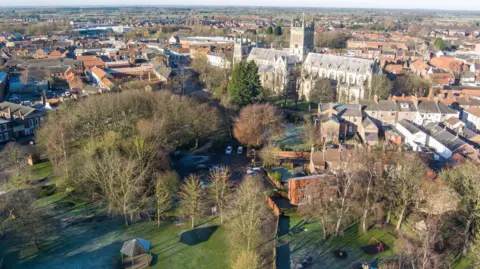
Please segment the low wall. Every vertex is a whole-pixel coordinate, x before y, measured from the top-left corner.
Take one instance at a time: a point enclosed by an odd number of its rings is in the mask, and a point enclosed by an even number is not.
[[[278,207],[275,203],[269,196],[264,196],[266,197],[266,201],[269,207],[273,209],[275,215],[278,216],[280,215],[280,211]]]
[[[310,157],[310,152],[305,152],[287,151],[278,151],[276,155],[278,158],[293,159],[309,159]],[[253,157],[254,155],[254,154],[253,150],[248,150],[247,153],[247,157]],[[255,154],[258,157],[262,157],[262,155],[261,150],[255,152],[257,153]]]

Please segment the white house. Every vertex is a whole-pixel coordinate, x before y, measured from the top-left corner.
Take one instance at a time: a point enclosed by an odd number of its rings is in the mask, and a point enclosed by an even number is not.
[[[405,144],[407,144],[415,151],[422,151],[427,148],[433,151],[438,156],[448,159],[456,152],[462,151],[462,149],[469,146],[468,144],[456,135],[446,128],[441,126],[437,123],[430,122],[420,127],[407,120],[402,120],[397,123],[396,128],[405,138]]]
[[[473,107],[463,111],[462,116],[462,122],[463,120],[466,124],[468,128],[475,130],[475,131],[480,130],[480,108],[478,107]]]
[[[415,118],[415,123],[421,125],[425,123],[432,122],[436,123],[444,121],[452,117],[458,117],[459,112],[455,110],[442,103],[435,100],[423,100],[418,102],[416,106],[417,108],[417,114]]]

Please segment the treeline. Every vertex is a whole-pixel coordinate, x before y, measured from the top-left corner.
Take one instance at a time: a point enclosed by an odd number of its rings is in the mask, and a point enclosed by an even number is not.
[[[219,128],[220,121],[217,110],[207,104],[200,104],[187,97],[175,95],[164,91],[154,92],[129,91],[116,94],[109,94],[87,99],[81,102],[69,103],[61,106],[59,110],[49,114],[44,126],[37,134],[39,144],[53,164],[56,176],[62,179],[65,185],[74,187],[76,191],[83,193],[92,201],[105,200],[110,214],[124,216],[126,224],[151,210],[147,197],[152,189],[159,172],[168,171],[170,166],[168,153],[172,150],[187,145],[198,145],[199,139],[215,135]]]
[[[418,155],[406,153],[393,153],[364,149],[358,149],[351,152],[345,160],[346,165],[339,168],[337,172],[325,178],[308,184],[305,188],[305,203],[299,206],[299,213],[305,217],[318,221],[322,226],[324,239],[330,236],[341,236],[344,229],[354,222],[359,222],[359,233],[366,233],[370,226],[383,227],[393,225],[398,236],[394,245],[395,257],[382,262],[379,268],[453,268],[462,253],[473,259],[476,266],[478,259],[478,245],[479,219],[480,176],[475,172],[477,165],[468,161],[452,168],[443,170],[436,179],[430,175],[424,161]]]

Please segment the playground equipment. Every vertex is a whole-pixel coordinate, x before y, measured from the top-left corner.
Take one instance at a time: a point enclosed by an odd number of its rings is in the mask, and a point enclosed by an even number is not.
[[[371,237],[370,241],[369,241],[368,245],[376,244],[377,249],[377,253],[379,253],[383,251],[385,251],[383,243],[378,240],[374,237]]]

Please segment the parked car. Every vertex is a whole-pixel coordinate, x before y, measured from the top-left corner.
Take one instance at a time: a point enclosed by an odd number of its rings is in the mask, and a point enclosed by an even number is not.
[[[263,168],[259,167],[255,167],[251,168],[246,171],[247,175],[251,175],[256,173],[257,172],[263,171]]]
[[[243,155],[243,147],[239,146],[237,150],[237,154],[241,155],[242,153]]]
[[[203,169],[207,169],[207,166],[204,164],[197,164],[196,167],[197,170]]]
[[[229,155],[232,154],[232,150],[233,150],[232,146],[227,146],[226,151],[225,149],[225,154]]]

